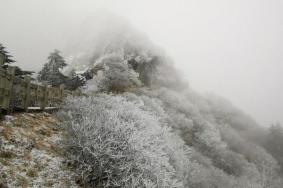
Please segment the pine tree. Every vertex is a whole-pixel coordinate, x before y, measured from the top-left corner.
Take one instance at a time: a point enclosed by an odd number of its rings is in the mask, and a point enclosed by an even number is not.
[[[17,66],[15,68],[15,76],[17,76],[23,78],[25,76],[30,76],[34,73],[36,72],[32,71],[23,70]]]
[[[17,62],[11,58],[14,56],[8,55],[10,54],[6,51],[4,46],[0,43],[0,66],[5,69],[7,69],[10,63],[12,63]],[[31,71],[27,71],[23,70],[17,66],[15,66],[15,76],[23,77],[23,76],[27,75],[31,75],[35,72]]]
[[[57,86],[61,84],[65,83],[66,77],[60,72],[60,68],[61,69],[67,65],[65,62],[64,58],[60,55],[60,51],[55,49],[53,53],[52,51],[48,57],[48,61],[45,65],[44,63],[43,69],[39,72],[38,76],[38,80],[42,82],[45,82],[53,86]]]
[[[0,43],[0,65],[5,68],[6,68],[8,64],[15,62],[15,60],[13,60],[11,55],[8,55],[10,54],[6,51],[4,46]]]

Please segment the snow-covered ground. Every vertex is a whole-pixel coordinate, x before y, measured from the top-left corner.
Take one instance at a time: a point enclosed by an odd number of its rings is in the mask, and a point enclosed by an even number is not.
[[[38,188],[43,187],[56,187],[61,188],[68,187],[78,187],[75,182],[76,178],[75,174],[72,172],[72,168],[67,165],[68,164],[60,152],[59,142],[64,136],[63,131],[60,127],[57,120],[53,115],[46,113],[24,113],[22,114],[17,114],[13,116],[6,116],[4,121],[0,122],[0,187],[34,187]]]

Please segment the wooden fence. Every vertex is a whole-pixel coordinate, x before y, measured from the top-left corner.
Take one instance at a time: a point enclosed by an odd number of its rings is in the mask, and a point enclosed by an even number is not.
[[[5,110],[6,111],[23,110],[27,111],[29,109],[41,109],[43,110],[48,107],[58,107],[63,100],[63,98],[69,95],[80,95],[82,94],[80,90],[73,91],[65,90],[63,84],[59,87],[53,87],[46,85],[42,85],[36,84],[31,82],[31,77],[27,76],[23,78],[15,77],[15,67],[10,66],[6,69],[3,69],[0,65],[0,109],[1,111]]]

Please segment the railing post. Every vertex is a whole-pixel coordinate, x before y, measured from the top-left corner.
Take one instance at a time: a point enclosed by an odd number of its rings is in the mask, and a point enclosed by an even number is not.
[[[64,97],[64,86],[62,83],[60,86],[60,102],[62,102]]]
[[[4,70],[0,67],[0,109],[4,108],[4,97],[5,81],[5,74]]]
[[[4,80],[4,93],[5,91],[3,104],[4,110],[5,108],[8,112],[10,109],[10,104],[12,95],[13,83],[14,78],[15,74],[15,67],[13,67],[9,66],[6,73],[6,78]]]
[[[35,96],[35,100],[34,98],[35,102],[35,106],[38,106],[39,97],[38,92],[39,94],[39,85],[36,85]]]
[[[41,105],[41,109],[44,110],[46,106],[48,97],[48,92],[47,94],[48,88],[48,86],[46,85],[44,85],[43,92],[43,99]]]
[[[26,76],[24,79],[25,85],[26,83],[25,93],[24,106],[24,110],[27,111],[30,104],[30,77]]]

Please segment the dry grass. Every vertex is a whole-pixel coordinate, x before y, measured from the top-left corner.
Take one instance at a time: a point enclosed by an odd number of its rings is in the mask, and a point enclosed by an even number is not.
[[[0,151],[0,158],[10,159],[16,157],[16,154],[14,152],[10,151]]]
[[[4,158],[0,158],[0,163],[5,166],[9,166],[10,165],[10,161]]]
[[[32,177],[37,177],[38,176],[38,172],[37,169],[32,168],[28,170],[26,174],[27,176]]]
[[[54,139],[61,138],[62,130],[59,126],[59,122],[56,117],[50,114],[44,113],[28,114],[30,113],[19,113],[14,115],[7,121],[0,121],[0,141],[4,141],[0,145],[0,171],[8,175],[5,177],[0,176],[0,188],[13,187],[37,187],[42,186],[49,187],[58,186],[63,180],[63,185],[65,181],[73,186],[75,182],[70,179],[73,175],[73,171],[61,168],[61,165],[55,167],[57,159],[61,162],[60,150]],[[50,175],[49,171],[50,169],[54,169]],[[38,180],[45,180],[39,184]]]
[[[0,132],[0,136],[2,136],[6,139],[9,139],[13,133],[13,129],[10,127],[2,126],[3,128],[4,129]]]
[[[28,181],[25,177],[18,175],[16,179],[16,186],[24,188],[28,187],[29,182]]]
[[[52,187],[55,182],[52,180],[46,180],[43,184],[43,186],[50,187]]]

